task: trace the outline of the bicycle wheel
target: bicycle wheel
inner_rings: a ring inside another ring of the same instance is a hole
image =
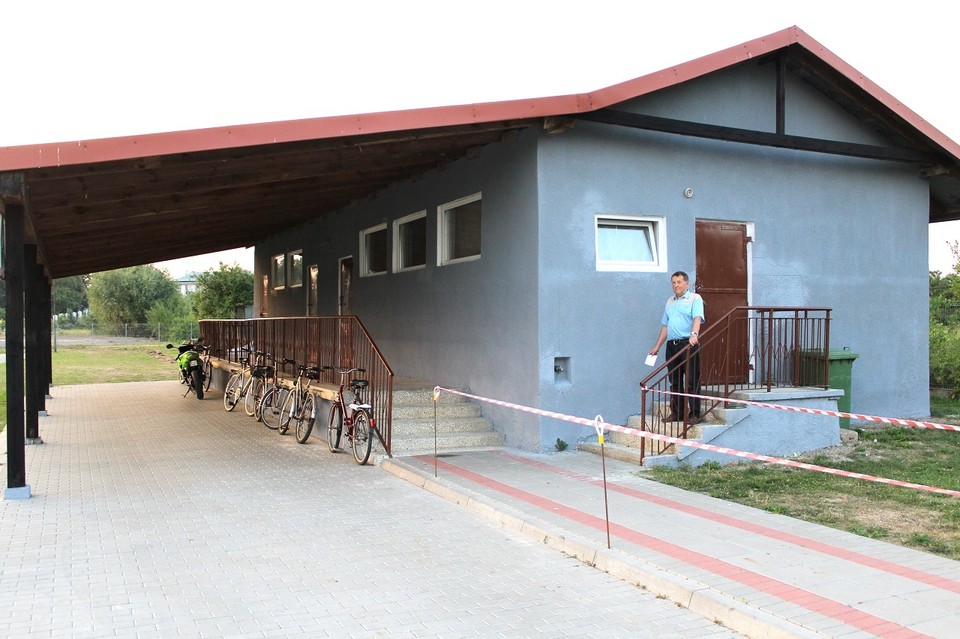
[[[328,447],[331,452],[337,452],[339,448],[343,424],[343,417],[341,404],[335,400],[331,407],[328,425]]]
[[[290,422],[296,403],[298,390],[294,389],[287,394],[282,404],[279,417],[278,430],[281,435],[287,434],[290,426]]]
[[[296,439],[299,444],[305,444],[311,434],[316,418],[316,409],[315,399],[313,393],[308,392],[296,416]]]
[[[207,359],[204,364],[203,368],[204,378],[203,390],[208,391],[210,387],[212,382],[213,370],[213,366],[211,361]]]
[[[224,407],[227,411],[232,411],[236,406],[238,399],[238,394],[242,378],[239,372],[234,372],[225,386],[223,399]]]
[[[352,446],[354,456],[357,463],[361,465],[365,464],[369,458],[371,450],[373,433],[370,424],[370,418],[365,409],[357,409],[354,415]]]
[[[262,392],[256,403],[254,414],[254,418],[258,421],[262,421],[262,411],[264,403],[264,400],[267,394],[275,388],[265,380],[262,388]]]
[[[261,421],[269,428],[273,430],[277,430],[279,426],[282,406],[289,391],[281,387],[268,389],[261,401],[260,405]]]
[[[204,396],[204,391],[202,382],[202,378],[200,370],[194,369],[191,373],[191,384],[196,394],[198,400],[202,400]]]
[[[244,400],[245,413],[250,416],[254,416],[256,410],[257,404],[262,396],[264,391],[265,382],[262,377],[254,377],[249,385]]]

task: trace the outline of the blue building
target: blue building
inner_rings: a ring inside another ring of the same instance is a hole
[[[53,376],[48,355],[52,279],[255,245],[256,294],[253,314],[261,317],[354,314],[363,320],[396,374],[469,389],[481,395],[622,424],[639,410],[639,383],[649,371],[643,359],[654,344],[672,271],[685,270],[706,301],[706,335],[727,309],[742,306],[830,308],[829,345],[854,350],[853,411],[902,418],[928,415],[928,223],[960,219],[960,146],[796,27],[623,83],[582,94],[0,148],[0,203],[4,224],[4,261],[8,300],[8,326],[25,326],[25,335],[7,331],[8,397],[25,397],[25,414],[8,407],[8,451],[16,451],[14,487],[23,480],[23,419],[28,439],[38,439],[38,420]],[[510,445],[540,451],[585,436],[579,427],[489,406],[485,411]]]
[[[401,181],[333,212],[256,243],[257,310],[261,316],[356,314],[360,316],[397,372],[508,401],[621,423],[638,411],[638,384],[648,370],[643,359],[654,343],[673,271],[688,271],[695,286],[714,277],[710,252],[731,257],[745,277],[738,304],[773,306],[811,306],[832,308],[830,344],[858,352],[852,388],[856,412],[903,417],[929,415],[927,225],[957,202],[938,153],[957,161],[958,146],[795,27],[764,38],[591,94],[497,104],[498,117],[527,123],[457,160]],[[510,445],[535,450],[550,449],[558,437],[570,441],[588,434],[575,426],[494,407],[484,408]],[[704,292],[708,326],[726,306]],[[416,113],[420,127],[426,130],[431,114]],[[719,233],[719,245],[703,241],[710,232]],[[438,127],[448,112],[436,110]],[[407,128],[400,113],[395,128]]]

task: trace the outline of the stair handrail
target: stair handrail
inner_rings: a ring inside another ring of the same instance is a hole
[[[200,321],[201,333],[205,343],[210,344],[221,359],[237,363],[256,344],[256,349],[268,353],[277,360],[285,358],[318,366],[324,365],[345,368],[356,366],[365,369],[364,377],[369,381],[369,398],[374,411],[375,431],[388,456],[392,456],[392,429],[394,372],[362,321],[356,315],[235,319],[206,319]],[[323,373],[322,381],[334,384],[333,372],[328,370]]]
[[[707,370],[708,377],[719,373],[723,381],[722,387],[711,394],[715,399],[701,399],[701,415],[705,415],[719,406],[735,392],[747,388],[764,388],[768,392],[785,381],[792,385],[813,385],[812,380],[822,381],[823,388],[829,388],[829,322],[831,309],[823,307],[753,306],[737,306],[716,321],[701,325],[698,345],[694,347],[688,344],[673,356],[654,368],[641,382],[640,414],[641,430],[657,432],[679,438],[686,439],[692,424],[686,410],[682,411],[679,422],[663,421],[662,411],[654,410],[654,395],[669,397],[665,392],[672,366],[686,360],[693,348],[702,351],[723,339],[722,371]],[[763,383],[735,383],[730,368],[737,359],[730,349],[747,347],[746,365],[750,375],[757,376],[759,366],[762,370]],[[781,335],[787,337],[779,325],[782,320],[792,320],[792,334],[782,342],[766,337]],[[777,376],[785,373],[778,358],[792,357],[791,369],[787,372],[788,380],[776,380]],[[740,322],[746,322],[746,343],[736,337],[733,331]],[[823,369],[816,371],[802,365],[804,356],[812,362],[823,361]],[[670,445],[651,441],[652,454],[659,454]],[[641,463],[646,455],[647,438],[640,438]],[[755,331],[750,330],[752,322],[760,327]],[[783,318],[775,318],[778,313],[788,314]],[[670,423],[680,424],[669,428]],[[824,317],[813,317],[820,313]]]

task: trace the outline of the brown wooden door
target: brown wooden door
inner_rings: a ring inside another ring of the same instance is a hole
[[[344,257],[339,261],[339,277],[338,316],[351,315],[351,297],[353,257]],[[353,348],[353,323],[347,319],[341,319],[338,334],[338,366],[342,368],[349,368],[355,366],[352,358]]]
[[[351,314],[350,294],[352,282],[352,277],[353,257],[340,258],[339,267],[338,300],[338,315],[347,315]]]
[[[306,316],[318,316],[317,306],[318,296],[318,265],[311,265],[308,269],[308,283]]]
[[[269,283],[269,279],[267,275],[262,275],[261,300],[260,317],[268,317],[268,301]]]
[[[736,307],[748,305],[747,248],[750,241],[745,224],[740,223],[697,220],[696,225],[696,280],[694,290],[702,296],[705,304],[706,330],[714,331],[720,328],[719,320]],[[702,384],[743,383],[749,381],[749,350],[746,314],[742,312],[742,317],[736,318],[721,338],[709,340],[702,350],[701,360]]]

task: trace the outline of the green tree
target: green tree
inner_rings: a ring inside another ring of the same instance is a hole
[[[90,275],[80,275],[53,280],[53,314],[61,315],[71,313],[77,313],[88,308],[88,298],[87,291],[90,279]]]
[[[152,330],[156,332],[156,338],[161,341],[170,341],[177,342],[197,335],[194,325],[196,324],[196,318],[193,312],[192,295],[185,296],[178,294],[159,301],[148,310],[147,317]]]
[[[180,295],[176,282],[170,278],[169,274],[150,265],[143,265],[134,267],[98,273],[91,275],[88,293],[90,312],[94,320],[102,324],[123,324],[127,323],[144,324],[148,322],[148,311],[155,305]]]
[[[951,248],[954,258],[953,272],[946,275],[937,270],[929,273],[930,319],[929,344],[930,387],[952,389],[956,394],[960,389],[960,248],[957,241],[952,241]]]
[[[221,262],[218,269],[210,269],[198,275],[197,288],[194,298],[196,312],[198,319],[219,318],[232,318],[238,316],[238,311],[253,303],[253,273],[236,264],[228,266]]]

